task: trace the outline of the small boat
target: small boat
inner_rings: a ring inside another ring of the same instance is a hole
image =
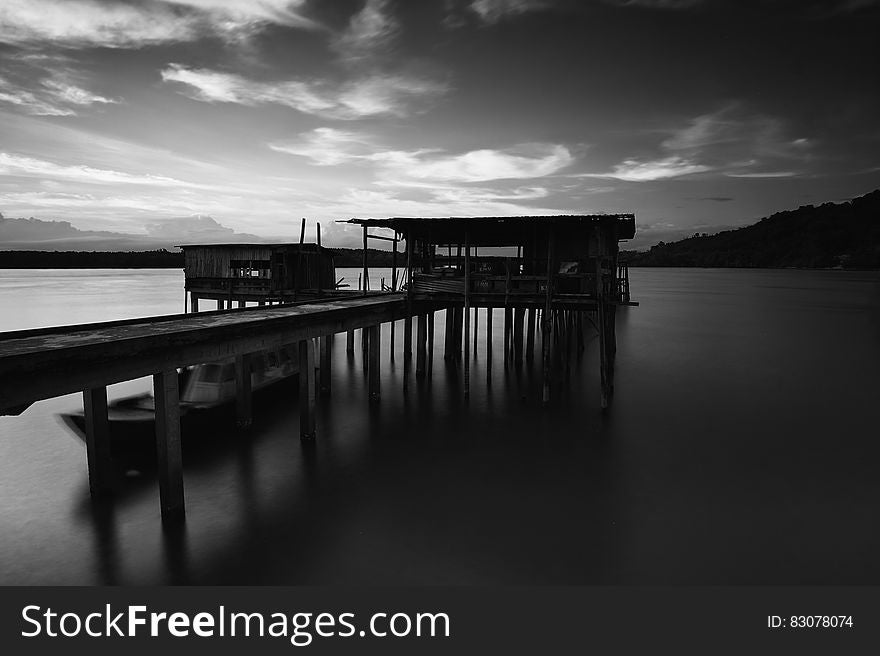
[[[179,370],[181,437],[188,444],[197,441],[209,441],[218,431],[225,431],[234,420],[236,388],[234,359],[195,365]],[[111,435],[111,454],[115,457],[137,456],[155,452],[155,398],[148,392],[112,401],[108,406],[108,417]],[[299,360],[296,346],[251,355],[251,386],[254,395],[266,396],[270,390],[299,373]],[[85,442],[85,422],[84,411],[60,414],[61,420],[81,439]]]

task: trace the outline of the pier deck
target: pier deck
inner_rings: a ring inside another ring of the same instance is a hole
[[[133,320],[0,333],[0,414],[14,414],[35,401],[149,375],[166,370],[279,347],[302,340],[369,326],[402,318],[407,310],[403,294],[377,294],[287,305],[156,317]]]

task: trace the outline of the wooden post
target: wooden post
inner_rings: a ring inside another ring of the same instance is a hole
[[[300,439],[307,441],[314,440],[316,436],[316,423],[315,419],[316,409],[315,370],[315,359],[313,345],[311,339],[303,339],[298,342],[299,368],[299,401],[300,423]]]
[[[323,293],[322,286],[322,273],[321,250],[321,226],[319,222],[316,222],[317,254],[316,253],[317,293],[317,297],[321,298]]]
[[[301,232],[299,246],[295,260],[294,287],[294,302],[296,302],[298,298],[298,293],[300,286],[302,253],[304,245],[305,232],[306,228],[306,219],[302,217],[301,226]]]
[[[463,315],[463,308],[457,306],[454,311],[454,331],[453,356],[456,361],[460,361],[462,356]]]
[[[380,399],[380,361],[381,339],[381,324],[376,324],[367,328],[368,333],[369,351],[368,378],[368,385],[369,399],[371,403],[377,403]]]
[[[607,315],[610,310],[606,304],[606,298],[602,262],[604,248],[604,237],[598,225],[595,231],[597,245],[596,262],[596,283],[597,325],[599,336],[601,396],[601,406],[603,410],[609,407],[613,390],[609,374],[609,340],[608,336],[609,322]]]
[[[331,356],[333,335],[324,335],[319,338],[320,348],[320,394],[325,397],[330,396],[331,390]]]
[[[527,312],[526,349],[526,359],[530,362],[533,360],[535,339],[535,315],[536,311],[535,308],[529,308]]]
[[[195,295],[196,294],[191,294],[191,313],[199,313],[199,296]]]
[[[416,377],[423,378],[425,373],[426,367],[427,327],[427,315],[420,313],[417,317],[417,335],[416,352],[417,356],[416,363]]]
[[[413,236],[410,233],[406,238],[407,278],[408,283],[407,292],[407,313],[404,322],[404,361],[406,366],[410,362],[412,355],[412,299],[414,291],[413,287],[413,267],[412,262],[414,249],[415,245]]]
[[[347,330],[346,351],[347,353],[352,354],[354,353],[354,343],[355,333],[354,329]]]
[[[369,285],[368,270],[368,228],[364,224],[363,229],[363,295],[366,296]]]
[[[181,443],[178,374],[177,370],[172,368],[153,375],[153,381],[155,405],[155,423],[158,473],[160,489],[160,504],[163,523],[182,519],[185,514]]]
[[[248,355],[235,356],[236,407],[236,427],[240,429],[249,429],[252,424],[252,393],[251,362]]]
[[[398,234],[395,229],[392,241],[392,273],[391,277],[392,283],[392,292],[397,292],[397,252]],[[394,362],[396,321],[392,321],[390,327],[390,357],[392,362]]]
[[[90,388],[83,391],[83,400],[86,431],[87,460],[89,479],[89,486],[92,497],[96,498],[109,493],[112,487],[112,466],[110,442],[110,430],[108,418],[106,387]]]
[[[487,307],[486,326],[486,345],[487,367],[490,362],[492,357],[493,323],[494,307]]]
[[[463,309],[464,321],[464,398],[469,400],[470,343],[470,235],[469,227],[465,229],[464,298],[464,305]]]
[[[478,329],[479,322],[478,318],[479,314],[478,307],[474,307],[474,311],[473,322],[474,320],[473,331],[474,335],[473,342],[473,350],[474,358],[478,357],[477,356],[478,339],[479,327]]]
[[[218,298],[217,303],[217,310],[224,310],[225,308],[225,304],[224,300]]]
[[[446,308],[446,314],[445,321],[446,325],[445,330],[444,353],[444,359],[447,361],[454,359],[453,348],[453,343],[455,331],[455,323],[454,316],[455,312],[454,307],[450,306]]]
[[[522,363],[523,345],[523,324],[525,316],[525,308],[516,307],[514,311],[513,342],[514,354],[514,361],[517,365]]]
[[[504,307],[504,358],[505,362],[510,361],[511,351],[512,316],[512,309],[509,307]]]
[[[435,313],[432,309],[427,316],[427,340],[428,344],[427,353],[427,361],[426,366],[429,376],[433,369],[434,336],[434,325]]]
[[[555,232],[551,224],[548,234],[548,238],[545,304],[542,314],[542,365],[543,383],[542,400],[544,404],[549,403],[550,397],[551,358],[552,320],[551,310],[553,278],[553,261],[555,242]]]

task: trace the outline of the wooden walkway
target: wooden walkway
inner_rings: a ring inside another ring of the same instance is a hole
[[[403,294],[384,294],[287,305],[156,317],[134,320],[0,333],[0,414],[14,414],[35,401],[149,375],[159,371],[275,348],[307,339],[374,325],[402,318],[406,315],[406,302]]]

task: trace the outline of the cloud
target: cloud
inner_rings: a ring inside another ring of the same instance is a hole
[[[43,179],[59,179],[96,184],[120,184],[143,185],[179,186],[197,186],[172,178],[148,174],[132,174],[113,170],[96,168],[84,165],[60,165],[52,162],[15,154],[0,152],[0,175],[35,177]]]
[[[353,163],[369,163],[375,166],[383,182],[387,184],[407,184],[418,181],[470,183],[504,179],[526,179],[543,177],[554,174],[572,163],[574,158],[565,146],[545,143],[523,144],[506,149],[479,149],[451,156],[437,149],[405,150],[383,150],[371,136],[360,133],[329,128],[319,128],[301,136],[298,141],[270,144],[272,150],[308,158],[314,165],[325,166]]]
[[[790,138],[782,121],[773,117],[747,113],[741,105],[733,103],[715,112],[696,116],[683,126],[665,131],[667,136],[659,143],[654,157],[631,157],[612,167],[611,172],[579,174],[575,177],[606,177],[635,182],[675,178],[699,173],[714,172],[734,177],[786,177],[798,174],[787,170],[779,171],[780,166],[790,165],[792,161],[807,162],[812,156],[813,141],[804,137]]]
[[[483,22],[493,24],[507,17],[518,15],[533,11],[549,8],[553,3],[548,0],[474,0],[469,8],[478,15]]]
[[[186,217],[178,217],[147,224],[144,227],[148,236],[154,239],[178,243],[214,243],[226,241],[244,240],[251,241],[265,241],[256,235],[244,233],[238,233],[231,228],[225,227],[209,216],[199,214]]]
[[[228,35],[263,24],[272,23],[307,29],[318,29],[317,25],[302,14],[303,0],[143,0],[139,2],[114,2],[103,0],[4,0],[0,5],[0,42],[22,45],[47,42],[68,47],[93,47],[134,48],[163,43],[189,41],[211,34]]]
[[[368,0],[363,8],[353,16],[346,30],[334,39],[331,45],[334,50],[338,52],[343,60],[349,63],[357,63],[372,59],[388,51],[400,28],[398,23],[388,10],[389,0]]]
[[[337,119],[355,119],[381,115],[404,116],[416,102],[441,95],[447,91],[446,85],[436,81],[409,76],[378,73],[344,83],[334,84],[327,81],[310,81],[292,80],[277,82],[266,82],[249,80],[239,75],[203,69],[193,69],[177,64],[173,64],[161,72],[163,81],[179,83],[189,87],[189,97],[205,102],[233,103],[251,106],[266,104],[280,104],[304,113]]]
[[[792,171],[769,171],[767,172],[725,173],[728,177],[741,178],[778,178],[793,177],[799,174]]]
[[[600,177],[608,177],[622,180],[639,182],[673,178],[711,171],[711,167],[696,163],[690,160],[677,156],[671,156],[661,159],[646,161],[640,161],[633,159],[629,159],[615,166],[611,172]]]

